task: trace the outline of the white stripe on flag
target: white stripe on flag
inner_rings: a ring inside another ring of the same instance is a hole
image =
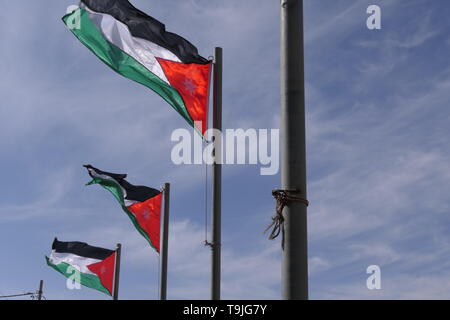
[[[135,59],[144,66],[151,72],[170,85],[169,82],[156,58],[156,57],[177,62],[181,62],[179,58],[170,51],[147,40],[141,38],[133,37],[130,32],[127,26],[110,15],[101,13],[94,12],[85,6],[83,6],[89,14],[90,19],[99,29],[107,40]]]
[[[123,200],[126,207],[130,206],[138,202],[138,201],[126,199],[127,193],[125,189],[119,184],[117,180],[116,180],[112,177],[111,176],[97,173],[94,169],[88,168],[88,170],[91,174],[92,176],[105,180],[113,181],[121,190],[123,195]]]
[[[97,263],[103,260],[97,260],[99,259],[88,258],[69,253],[59,253],[54,250],[52,250],[49,260],[52,264],[57,265],[61,263],[65,263],[70,265],[82,273],[96,275],[96,274],[90,271],[86,266]]]

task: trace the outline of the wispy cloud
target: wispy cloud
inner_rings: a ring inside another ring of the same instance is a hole
[[[367,6],[375,1],[322,0],[305,2],[305,31],[309,194],[310,286],[312,298],[385,298],[448,298],[449,230],[448,219],[450,183],[448,131],[450,74],[443,30],[450,26],[442,14],[449,7],[445,0],[436,1],[431,8],[426,1],[376,1],[382,8],[383,29],[369,32],[365,25]],[[157,298],[157,257],[105,190],[82,186],[89,179],[81,165],[87,161],[106,170],[129,173],[130,182],[157,187],[168,180],[173,185],[169,293],[170,298],[209,298],[210,249],[203,246],[205,168],[200,166],[178,167],[170,163],[170,134],[174,128],[188,128],[187,124],[158,97],[144,88],[114,74],[73,38],[60,21],[60,17],[71,2],[67,1],[45,9],[37,3],[28,4],[28,11],[15,2],[7,2],[0,32],[3,42],[13,44],[2,49],[0,57],[4,64],[1,76],[0,141],[4,188],[0,202],[0,248],[9,258],[0,265],[2,290],[35,287],[35,277],[45,278],[49,298],[107,299],[91,291],[71,292],[65,290],[63,279],[45,266],[41,256],[48,251],[53,235],[112,248],[119,241],[124,244],[123,298]],[[168,30],[179,33],[194,42],[205,56],[212,54],[214,46],[223,46],[225,55],[224,102],[224,128],[279,127],[279,3],[269,1],[230,1],[219,3],[204,0],[136,2],[136,6],[165,22]],[[252,167],[225,167],[223,191],[223,296],[227,298],[280,298],[280,270],[281,256],[279,242],[268,242],[261,234],[275,208],[269,191],[279,185],[279,177],[260,177]],[[379,264],[382,271],[382,291],[370,291],[365,287],[366,269],[369,264]],[[25,255],[28,261],[38,261],[30,275],[21,269]],[[18,24],[16,17],[31,13]]]

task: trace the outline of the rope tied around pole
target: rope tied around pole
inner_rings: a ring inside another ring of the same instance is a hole
[[[268,226],[264,232],[265,233],[272,229],[269,236],[269,240],[273,240],[277,238],[281,232],[282,237],[281,246],[284,251],[285,234],[285,230],[284,223],[285,219],[283,215],[283,208],[291,202],[299,202],[303,203],[307,206],[309,206],[309,201],[301,197],[295,196],[291,194],[302,194],[301,190],[287,190],[277,189],[272,191],[272,195],[276,200],[276,214],[272,218],[272,223]]]

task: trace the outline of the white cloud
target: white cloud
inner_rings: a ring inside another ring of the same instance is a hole
[[[372,1],[334,1],[305,1],[309,191],[310,288],[312,298],[442,298],[448,296],[449,236],[447,222],[450,167],[448,137],[449,69],[423,60],[412,53],[432,46],[442,28],[433,17],[433,10],[424,21],[410,15],[409,6],[420,5],[417,1],[383,3],[383,29],[378,33],[365,34],[366,5]],[[204,167],[175,167],[170,162],[170,129],[189,126],[170,107],[147,89],[113,74],[72,37],[59,20],[67,5],[63,3],[50,8],[31,3],[28,11],[10,1],[0,34],[5,43],[15,43],[0,52],[4,66],[1,80],[0,137],[5,186],[32,191],[25,197],[8,189],[0,205],[3,243],[14,235],[9,226],[19,225],[27,236],[7,253],[19,265],[24,261],[12,255],[31,243],[30,255],[46,247],[49,234],[55,232],[67,240],[80,240],[108,248],[121,241],[124,245],[123,296],[130,298],[157,298],[157,261],[156,255],[105,191],[81,189],[88,179],[80,165],[86,161],[110,171],[127,171],[132,182],[156,186],[167,181],[173,183],[175,205],[183,209],[174,211],[171,228],[169,296],[173,298],[209,298],[210,250],[203,246],[202,212]],[[223,46],[225,55],[224,127],[279,127],[279,22],[278,1],[228,1],[224,3],[192,0],[187,1],[135,1],[136,5],[165,22],[169,30],[180,33],[195,42],[203,55],[212,54],[214,45]],[[224,167],[224,202],[223,296],[227,298],[280,298],[280,254],[279,242],[269,242],[260,235],[275,205],[269,191],[278,183],[278,177],[262,178],[245,170]],[[86,290],[80,293],[65,292],[61,280],[48,270],[49,298],[103,298]],[[370,264],[381,264],[384,288],[378,292],[367,291],[365,268]],[[28,277],[32,287],[38,274],[48,276],[37,262],[35,273]],[[14,16],[31,13],[18,25]],[[419,22],[415,25],[403,24],[409,19]],[[47,34],[46,41],[42,46],[42,34]]]
[[[279,244],[264,240],[253,248],[251,252],[242,252],[237,248],[222,246],[222,290],[224,298],[235,299],[278,299],[280,294],[278,290],[278,283],[280,275],[280,268],[279,264],[280,252]],[[209,299],[210,281],[210,248],[204,245],[204,230],[198,225],[188,220],[172,220],[170,225],[169,244],[169,270],[168,295],[170,299]],[[124,227],[122,223],[107,228],[103,227],[99,233],[96,227],[65,234],[68,240],[80,237],[90,244],[107,247],[111,247],[113,239],[121,239],[123,250],[122,264],[126,273],[142,273],[142,276],[149,280],[149,284],[141,286],[135,282],[130,283],[126,282],[121,285],[123,298],[131,297],[129,292],[133,292],[134,296],[144,295],[148,298],[148,293],[156,292],[158,283],[158,256],[138,233],[134,231],[133,227]],[[125,274],[121,278],[128,279],[129,275]],[[222,243],[227,243],[227,236]],[[318,265],[324,263],[320,261]]]

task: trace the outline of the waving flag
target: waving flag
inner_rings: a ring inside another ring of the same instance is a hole
[[[138,231],[150,244],[159,254],[160,248],[160,227],[161,207],[162,195],[161,191],[145,186],[134,186],[125,180],[127,174],[118,174],[102,171],[89,165],[85,165],[89,174],[94,179],[87,185],[95,184],[99,184],[104,188],[110,191],[119,202],[123,209],[127,214]]]
[[[92,246],[82,242],[62,242],[55,239],[52,246],[52,250],[50,257],[46,257],[47,264],[66,277],[74,280],[85,286],[102,292],[112,296],[113,292],[113,287],[115,267],[116,255],[115,251]],[[78,277],[76,274],[78,271]]]
[[[163,24],[139,10],[125,0],[82,0],[79,9],[63,17],[64,22],[78,39],[100,59],[118,73],[153,90],[172,106],[189,124],[195,127],[195,122],[201,122],[201,127],[197,128],[203,135],[207,128],[208,107],[211,65],[211,61],[200,56],[196,47],[180,36],[166,31]]]

